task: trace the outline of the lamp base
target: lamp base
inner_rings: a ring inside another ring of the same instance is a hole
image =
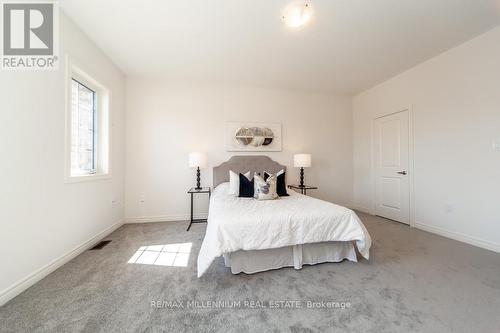
[[[305,186],[304,183],[304,169],[302,166],[300,169],[300,183],[299,187],[303,187]]]
[[[198,191],[202,189],[200,183],[200,169],[198,166],[197,171],[197,183],[195,189],[198,190]]]

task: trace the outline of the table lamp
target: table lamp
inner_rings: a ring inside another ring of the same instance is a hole
[[[294,157],[294,167],[299,167],[300,169],[300,187],[304,187],[304,168],[312,167],[311,166],[311,155],[309,154],[295,154]]]
[[[206,153],[196,152],[193,152],[189,153],[189,167],[193,168],[197,168],[196,179],[197,181],[195,190],[200,190],[202,189],[200,185],[200,169],[203,169],[207,167],[207,155]]]

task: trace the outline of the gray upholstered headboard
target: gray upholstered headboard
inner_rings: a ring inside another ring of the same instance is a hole
[[[255,173],[263,174],[264,171],[275,173],[283,169],[286,171],[286,167],[274,161],[267,156],[256,156],[247,155],[243,156],[233,156],[227,161],[213,168],[213,185],[214,189],[218,185],[225,182],[229,182],[229,169],[236,173],[244,173],[250,170],[251,176]]]

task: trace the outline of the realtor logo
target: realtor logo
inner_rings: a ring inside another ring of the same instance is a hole
[[[43,3],[15,2],[17,3],[2,3],[2,25],[3,29],[2,38],[2,44],[3,48],[1,65],[2,69],[57,69],[57,26],[58,20],[57,4],[53,2]]]

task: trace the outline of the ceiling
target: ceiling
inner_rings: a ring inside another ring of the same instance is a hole
[[[158,78],[171,80],[238,83],[280,88],[341,93],[358,93],[492,28],[500,23],[500,0],[310,0],[314,15],[308,25],[298,30],[287,28],[281,20],[282,11],[291,1],[276,0],[65,0],[59,2],[62,8],[128,76]]]

